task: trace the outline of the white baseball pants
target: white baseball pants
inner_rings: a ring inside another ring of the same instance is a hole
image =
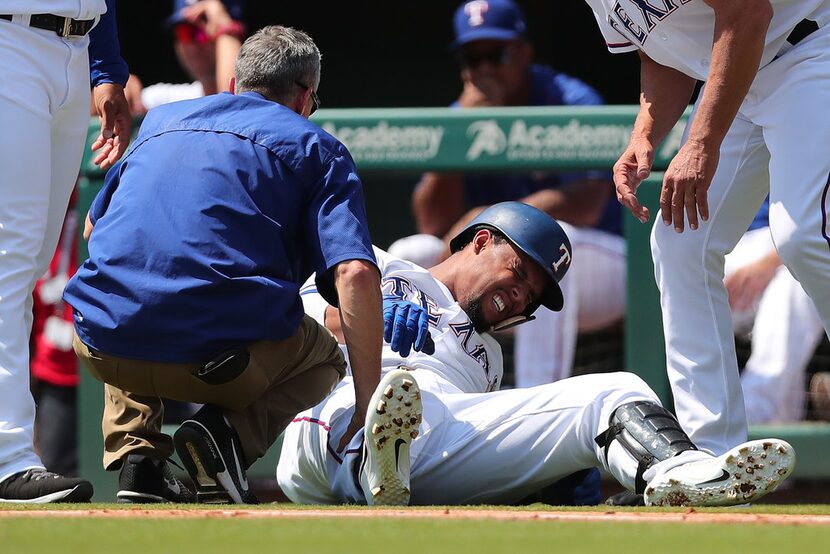
[[[69,198],[79,170],[90,115],[90,87],[87,49],[88,37],[62,39],[53,32],[30,28],[17,21],[0,20],[0,481],[17,472],[43,465],[33,449],[34,402],[29,390],[29,335],[32,323],[32,293],[35,282],[45,271],[56,247]]]
[[[581,376],[537,387],[478,394],[461,393],[428,371],[417,370],[412,373],[421,388],[424,413],[420,433],[411,446],[411,505],[497,503],[512,503],[578,470],[590,467],[604,467],[625,486],[633,490],[637,462],[615,442],[610,447],[609,461],[593,439],[608,428],[610,415],[621,404],[641,400],[659,403],[655,394],[637,375],[625,372]],[[300,415],[286,430],[277,473],[279,486],[292,501],[303,503],[365,503],[364,496],[354,477],[361,454],[362,431],[357,434],[342,453],[334,452],[351,419],[354,402],[352,381],[348,378],[322,404]]]
[[[736,334],[745,334],[751,330],[751,354],[741,374],[741,382],[748,422],[752,424],[792,422],[804,419],[806,398],[805,369],[824,333],[821,320],[812,301],[785,267],[781,265],[754,305],[744,310],[732,312],[734,330]],[[725,275],[729,275],[738,269],[760,259],[773,251],[774,247],[769,229],[765,227],[747,232],[740,240],[733,251],[725,256]]]
[[[830,25],[823,26],[759,72],[721,148],[719,165],[707,194],[711,218],[696,230],[677,233],[656,215],[651,244],[657,282],[660,289],[667,356],[667,368],[679,420],[694,442],[701,448],[717,455],[746,440],[747,422],[736,359],[730,314],[724,282],[724,255],[733,249],[751,222],[765,195],[770,194],[770,230],[780,257],[814,302],[826,330],[830,328],[830,230],[827,219],[830,206],[830,85]]]

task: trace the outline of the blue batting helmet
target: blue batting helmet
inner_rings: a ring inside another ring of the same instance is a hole
[[[539,300],[541,304],[554,311],[562,310],[564,300],[559,284],[571,263],[571,244],[564,230],[552,217],[536,208],[520,202],[511,201],[495,204],[482,211],[467,227],[451,240],[450,249],[454,253],[470,242],[477,231],[482,228],[494,229],[502,234],[514,246],[534,260],[546,273],[550,278],[549,284]],[[531,306],[530,314],[538,306]]]

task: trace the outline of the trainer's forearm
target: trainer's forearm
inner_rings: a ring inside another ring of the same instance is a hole
[[[641,52],[641,82],[640,107],[632,133],[632,138],[645,138],[655,147],[661,142],[676,123],[688,105],[695,87],[696,80],[674,69],[659,64]]]
[[[370,398],[378,384],[380,377],[380,366],[383,331],[382,312],[379,270],[372,264],[362,260],[352,260],[338,264],[335,270],[335,283],[338,293],[342,331],[348,350],[356,397],[357,414],[362,418],[365,414]]]
[[[710,148],[719,148],[739,109],[757,73],[764,47],[766,34],[772,17],[772,9],[768,0],[703,0],[715,10],[715,21],[710,73],[690,129],[688,140],[698,142]]]

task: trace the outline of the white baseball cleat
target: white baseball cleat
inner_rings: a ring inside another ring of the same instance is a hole
[[[789,443],[779,439],[765,439],[743,443],[721,456],[707,460],[693,462],[676,467],[658,476],[648,483],[645,492],[646,505],[667,506],[729,506],[753,502],[772,491],[792,473],[795,465],[795,451]]]
[[[381,380],[371,400],[365,421],[363,458],[359,475],[359,481],[368,505],[408,505],[410,497],[410,443],[418,434],[422,416],[422,405],[419,386],[411,374],[404,370],[396,369],[386,374]]]

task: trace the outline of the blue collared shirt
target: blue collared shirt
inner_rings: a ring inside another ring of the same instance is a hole
[[[588,178],[597,178],[611,180],[609,172],[593,171],[591,172],[544,172],[522,173],[470,173],[465,176],[465,200],[468,207],[490,205],[501,202],[520,199],[542,190],[559,188],[571,182]],[[528,106],[578,105],[600,105],[604,103],[602,98],[597,91],[585,83],[573,77],[556,71],[549,67],[533,64],[530,70],[530,94]],[[595,228],[619,235],[623,232],[620,206],[613,193],[606,205],[601,217]]]
[[[360,258],[375,263],[366,221],[362,187],[351,156],[339,141],[296,113],[255,93],[223,94],[165,105],[149,112],[131,149],[109,173],[89,212],[95,228],[88,246],[90,255],[66,288],[65,298],[75,309],[75,325],[81,339],[94,349],[117,356],[166,362],[205,362],[224,349],[243,346],[258,340],[279,340],[291,336],[298,328],[304,312],[298,289],[313,271],[318,273],[317,285],[328,301],[337,305],[332,270],[339,262]]]

